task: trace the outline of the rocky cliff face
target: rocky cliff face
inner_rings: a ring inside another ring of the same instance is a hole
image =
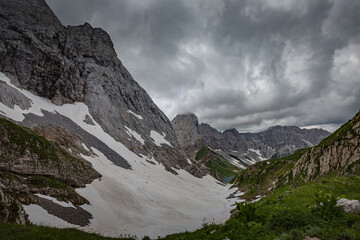
[[[199,125],[197,117],[195,114],[186,114],[184,115],[177,115],[172,121],[173,126],[179,142],[184,152],[190,159],[194,159],[197,152],[203,145],[203,138],[199,131]]]
[[[314,146],[331,133],[321,129],[303,129],[293,126],[274,126],[262,132],[256,133],[240,133],[235,129],[228,129],[221,133],[207,124],[203,123],[199,124],[197,118],[194,114],[177,115],[172,122],[179,140],[180,145],[185,149],[189,149],[193,152],[200,149],[202,144],[211,148],[230,160],[237,160],[243,166],[248,166],[260,160],[286,156],[291,154],[298,149]]]
[[[328,138],[324,140],[317,146],[311,149],[311,151],[302,156],[296,164],[292,172],[292,177],[294,178],[299,175],[304,176],[306,181],[314,179],[320,176],[333,171],[337,171],[341,173],[354,172],[360,170],[360,111],[349,122],[345,124]]]
[[[44,0],[32,0],[28,1],[16,0],[12,1],[0,0],[0,71],[5,73],[16,86],[29,90],[39,96],[49,99],[55,104],[60,105],[67,103],[82,102],[86,104],[93,119],[109,134],[137,154],[150,155],[160,162],[169,170],[175,166],[191,169],[181,152],[172,126],[169,120],[155,104],[144,90],[137,84],[118,58],[114,50],[112,41],[107,33],[101,29],[92,27],[86,23],[80,26],[70,26],[64,27],[47,5]],[[5,88],[1,88],[0,101],[10,107],[17,105],[24,109],[29,107],[29,103],[21,95],[13,93]],[[151,131],[158,132],[169,144],[159,145],[155,144]],[[33,121],[28,126],[34,127],[37,123]],[[136,134],[129,133],[129,129],[136,132]],[[137,133],[142,139],[134,137]],[[46,126],[46,120],[41,121]]]

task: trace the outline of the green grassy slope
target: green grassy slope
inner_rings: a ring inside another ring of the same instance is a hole
[[[114,238],[108,238],[100,236],[95,234],[91,234],[80,231],[73,229],[59,229],[47,227],[30,225],[18,225],[7,223],[0,223],[0,239],[3,240],[65,240],[63,239],[70,240],[105,240],[116,239]],[[117,238],[122,240],[129,239],[134,239],[132,238]]]
[[[220,177],[222,181],[227,182],[233,178],[237,173],[240,169],[230,163],[224,158],[220,155],[210,149],[206,147],[202,147],[197,153],[195,157],[196,160],[204,164],[209,170],[213,172],[213,175],[219,176]]]

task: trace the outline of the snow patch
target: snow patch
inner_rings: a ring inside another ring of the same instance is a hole
[[[94,216],[89,226],[85,227],[85,231],[96,232],[115,237],[124,234],[135,234],[140,238],[145,235],[155,238],[172,233],[194,230],[201,227],[204,219],[218,223],[226,221],[230,215],[235,199],[226,199],[234,190],[230,189],[230,185],[222,186],[216,183],[215,179],[208,175],[201,178],[196,178],[184,170],[177,170],[178,176],[166,171],[163,165],[151,165],[147,168],[138,161],[133,162],[134,170],[130,171],[113,165],[103,154],[93,147],[92,149],[98,156],[81,156],[93,164],[94,169],[104,176],[100,180],[96,180],[82,188],[75,191],[90,201],[90,205],[85,205],[81,207]],[[154,161],[153,157],[147,160]]]
[[[139,134],[135,131],[126,126],[125,126],[127,133],[131,136],[132,136],[143,145],[145,144],[144,140],[140,134]]]
[[[71,224],[51,214],[50,214],[44,209],[38,205],[34,204],[29,204],[31,205],[23,205],[25,212],[29,215],[29,219],[31,223],[38,225],[45,226],[50,226],[60,228],[78,228],[79,230],[79,226]]]
[[[33,194],[41,198],[43,198],[51,201],[55,203],[64,207],[71,207],[76,209],[76,208],[71,202],[67,203],[68,202],[59,201],[55,198],[50,196],[39,194]]]
[[[154,141],[154,142],[156,145],[161,147],[161,144],[166,144],[170,146],[173,146],[163,137],[166,137],[162,135],[164,134],[160,134],[156,131],[152,130],[150,132],[150,136]]]
[[[143,117],[142,116],[137,114],[130,110],[127,110],[127,112],[133,115],[138,118],[138,119],[143,120]]]

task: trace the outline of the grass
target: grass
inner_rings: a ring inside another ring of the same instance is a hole
[[[9,141],[1,141],[1,148],[6,149],[5,153],[3,157],[11,156],[11,157],[23,155],[27,150],[39,156],[39,159],[44,160],[46,159],[59,160],[56,149],[55,150],[54,145],[43,137],[36,134],[31,130],[16,124],[6,119],[0,118],[0,130],[3,135],[7,135]],[[13,151],[9,151],[9,149],[13,149]]]
[[[304,183],[300,186],[296,187],[289,185],[283,186],[276,189],[260,201],[252,204],[239,204],[236,213],[223,225],[206,224],[203,228],[196,231],[170,235],[164,238],[165,240],[196,239],[261,239],[265,240],[276,239],[297,239],[302,240],[306,236],[310,236],[328,240],[347,239],[351,240],[360,239],[360,216],[352,214],[344,214],[339,208],[328,203],[329,207],[325,207],[330,199],[336,199],[340,197],[360,200],[360,179],[358,175],[348,176],[338,176],[330,174],[315,181]]]
[[[229,182],[236,175],[239,170],[239,168],[235,166],[230,163],[223,157],[210,149],[206,147],[202,147],[197,153],[195,157],[196,160],[202,163],[212,172],[216,175],[220,177],[222,181],[227,182]]]
[[[287,174],[293,167],[298,159],[306,153],[310,151],[310,148],[297,150],[293,155],[277,159],[270,160],[259,162],[240,172],[234,181],[234,185],[238,187],[247,193],[243,196],[249,199],[253,198],[257,195],[261,194],[262,195],[266,194],[272,187],[274,183],[278,184],[286,180]]]
[[[110,238],[99,236],[100,235],[86,233],[78,230],[72,229],[59,229],[47,227],[30,225],[18,225],[7,223],[0,223],[0,239],[13,240],[20,240],[24,239],[29,240],[64,240],[62,239],[71,240],[105,240],[116,239],[114,238]],[[116,238],[119,239],[134,239],[132,238]]]

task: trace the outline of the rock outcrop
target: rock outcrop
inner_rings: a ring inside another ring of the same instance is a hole
[[[346,123],[329,137],[325,139],[317,146],[311,149],[311,151],[302,156],[292,171],[292,177],[295,177],[299,175],[305,176],[305,180],[311,180],[332,171],[339,171],[343,173],[350,172],[354,172],[360,170],[360,111],[353,118],[353,119]]]
[[[32,131],[23,127],[17,125],[7,120],[0,118],[0,170],[8,171],[23,175],[42,175],[57,179],[69,185],[76,187],[84,187],[86,183],[90,183],[94,180],[102,176],[91,167],[91,164],[80,158],[75,156],[61,148],[59,145],[49,141],[44,138],[39,136]]]
[[[342,198],[338,200],[336,206],[341,207],[342,209],[345,213],[356,214],[360,214],[360,201],[356,200],[351,200],[344,198]]]
[[[67,103],[84,102],[87,106],[93,120],[100,124],[104,131],[123,144],[137,154],[152,156],[169,170],[173,167],[178,166],[182,168],[191,169],[180,149],[175,132],[169,120],[133,78],[117,57],[113,44],[108,34],[101,29],[92,27],[88,23],[78,26],[63,26],[58,19],[47,5],[44,0],[31,0],[27,1],[17,0],[10,1],[0,0],[0,71],[5,73],[13,82],[17,86],[28,90],[39,96],[49,99],[55,104],[60,105]],[[0,101],[11,108],[18,104],[22,109],[28,107],[28,101],[2,87]],[[164,137],[171,145],[156,145],[150,131],[155,131]],[[133,130],[143,138],[144,144],[128,133],[128,129]]]
[[[185,151],[190,153],[188,156],[193,159],[196,152],[203,146],[209,147],[216,151],[228,159],[240,160],[239,164],[247,166],[261,160],[280,157],[287,156],[299,149],[314,146],[331,133],[321,129],[303,129],[293,126],[274,126],[264,131],[257,133],[240,133],[235,129],[230,129],[220,132],[205,123],[199,124],[196,115],[191,113],[176,116],[172,121],[177,136],[181,146]]]
[[[172,121],[178,140],[184,152],[190,159],[194,159],[197,151],[203,146],[203,138],[199,131],[199,125],[197,116],[194,114],[188,114],[184,115],[177,115]]]

